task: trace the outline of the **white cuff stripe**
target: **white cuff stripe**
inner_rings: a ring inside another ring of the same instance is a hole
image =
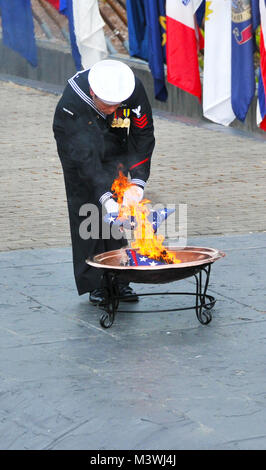
[[[105,193],[100,197],[99,202],[102,204],[108,199],[112,197],[112,193],[111,192],[107,192]]]
[[[142,180],[138,179],[133,179],[132,178],[131,183],[139,185],[143,187],[144,188],[146,184],[147,183]]]

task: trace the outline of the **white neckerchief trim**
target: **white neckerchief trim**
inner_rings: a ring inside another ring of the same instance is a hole
[[[88,104],[99,114],[105,119],[106,119],[106,114],[105,114],[98,109],[95,105],[93,101],[77,84],[74,79],[80,72],[77,72],[73,77],[68,80],[68,82],[72,88],[80,97],[80,98]]]

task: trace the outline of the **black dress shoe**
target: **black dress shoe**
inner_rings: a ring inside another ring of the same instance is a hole
[[[119,291],[119,296],[121,301],[126,302],[135,302],[139,300],[139,298],[135,291],[128,285],[124,285],[120,284],[118,285]]]
[[[138,296],[137,295],[134,291],[129,285],[120,284],[118,285],[119,293],[119,297],[121,301],[126,302],[135,302],[139,300]],[[104,305],[104,291],[101,287],[96,289],[92,290],[89,295],[89,301],[94,305],[100,305],[100,306]]]

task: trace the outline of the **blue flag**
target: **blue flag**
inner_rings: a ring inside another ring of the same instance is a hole
[[[60,0],[59,8],[59,12],[64,15],[68,18],[69,26],[70,41],[71,43],[72,55],[76,68],[78,71],[83,69],[81,61],[81,56],[77,45],[76,38],[74,30],[73,6],[73,4],[72,0]]]
[[[24,57],[32,66],[37,67],[37,49],[35,40],[33,19],[32,15],[31,2],[28,0],[0,0],[0,5],[2,17],[3,43],[8,47],[14,50]]]
[[[146,0],[126,0],[127,16],[128,26],[129,48],[129,52],[131,56],[134,56],[142,59],[148,61],[148,30],[145,16],[144,1]]]
[[[232,56],[231,99],[233,110],[236,116],[240,121],[244,121],[255,92],[255,75],[253,59],[254,46],[253,39],[253,28],[251,8],[251,1],[249,0],[240,3],[236,0],[232,0]]]
[[[199,28],[200,26],[201,28],[202,24],[205,14],[205,9],[206,7],[205,0],[203,0],[200,5],[196,11],[196,17]]]
[[[251,0],[252,17],[252,21],[253,31],[255,32],[261,21],[260,16],[259,0]]]
[[[164,63],[166,63],[166,21],[165,0],[145,0],[144,4],[145,8],[145,15],[147,24],[149,45],[148,50],[149,53],[148,58],[149,66],[153,76],[154,82],[154,86],[155,98],[160,101],[166,101],[168,96],[165,80]]]

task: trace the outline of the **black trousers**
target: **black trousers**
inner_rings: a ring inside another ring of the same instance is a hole
[[[109,229],[102,231],[102,210],[99,204],[95,199],[92,188],[88,187],[88,184],[82,180],[79,174],[78,169],[70,164],[67,153],[67,149],[64,144],[63,140],[56,138],[58,153],[62,166],[64,177],[68,208],[72,247],[73,264],[74,274],[78,294],[81,295],[101,286],[101,278],[104,271],[93,267],[86,264],[86,259],[103,252],[119,249],[127,244],[126,238],[117,232],[114,234],[121,237],[118,239],[113,236],[110,230],[110,238],[103,239]],[[86,213],[87,204],[92,204],[99,208],[99,227],[96,227],[92,225],[98,222],[97,217],[94,223],[91,212]],[[115,165],[110,165],[110,180],[111,182],[118,176],[117,169],[119,162]],[[98,228],[99,228],[99,237],[94,238]],[[89,238],[87,238],[89,232],[94,235]]]

